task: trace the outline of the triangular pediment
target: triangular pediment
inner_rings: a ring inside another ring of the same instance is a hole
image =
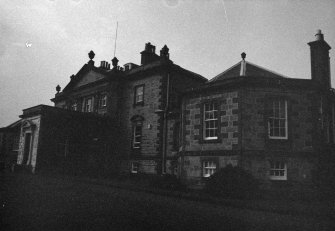
[[[83,86],[92,83],[96,82],[105,78],[107,76],[103,75],[105,74],[99,73],[93,70],[89,70],[81,76],[80,76],[79,80],[78,78],[75,84],[74,83],[74,88],[82,87]]]

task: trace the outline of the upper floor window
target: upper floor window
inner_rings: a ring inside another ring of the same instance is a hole
[[[287,110],[287,101],[282,99],[276,99],[278,100],[273,100],[270,105],[270,109],[269,112],[270,112],[268,120],[268,134],[270,139],[287,139],[288,137],[288,131]]]
[[[71,110],[76,111],[78,110],[78,106],[77,103],[73,103],[71,106]]]
[[[142,136],[142,122],[138,121],[135,124],[134,122],[133,129],[133,135],[132,148],[137,149],[141,148]]]
[[[90,98],[86,98],[85,100],[84,107],[84,111],[87,112],[92,112],[93,110],[93,99],[91,96]]]
[[[279,161],[273,161],[271,162],[270,163],[270,171],[269,175],[271,180],[287,180],[287,166],[285,162]]]
[[[137,104],[143,104],[144,100],[144,85],[138,85],[140,86],[136,86],[135,89],[134,96],[135,94],[134,103]]]
[[[102,94],[99,99],[99,106],[102,107],[106,107],[107,103],[107,95],[106,94]]]
[[[218,104],[215,102],[211,102],[209,103],[205,103],[204,106],[204,117],[203,130],[203,134],[204,140],[211,140],[218,139]]]

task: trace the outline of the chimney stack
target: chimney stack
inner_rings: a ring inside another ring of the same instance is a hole
[[[317,82],[323,87],[327,89],[331,88],[330,64],[329,50],[331,49],[331,48],[325,40],[321,30],[317,30],[317,32],[315,36],[315,41],[309,42],[308,45],[310,46],[311,58],[311,77],[313,81]]]
[[[108,70],[110,69],[110,64],[106,61],[101,61],[100,68]]]
[[[141,65],[144,65],[150,63],[159,59],[159,57],[156,53],[155,55],[155,49],[156,47],[154,46],[149,42],[145,44],[145,48],[144,51],[141,52]]]
[[[160,51],[160,56],[162,60],[169,60],[169,49],[165,44],[164,46]]]

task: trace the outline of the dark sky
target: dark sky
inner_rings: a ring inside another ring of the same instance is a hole
[[[32,0],[28,1],[10,0],[0,0],[0,67],[1,71],[0,86],[0,127],[5,126],[17,120],[23,109],[40,104],[52,105],[49,99],[54,97],[56,84],[63,87],[68,83],[70,75],[75,74],[88,60],[87,53],[92,49],[96,54],[95,61],[98,66],[101,60],[109,61],[113,58],[116,24],[118,20],[118,32],[116,53],[121,65],[129,62],[140,63],[140,54],[146,41],[156,45],[156,53],[166,44],[170,49],[170,58],[177,64],[185,68],[198,73],[209,79],[240,61],[240,54],[244,51],[247,55],[246,60],[292,78],[310,78],[310,56],[308,42],[313,40],[317,29],[321,29],[329,46],[335,46],[335,1],[331,0],[173,0],[134,0],[130,1],[92,0]],[[331,68],[334,73],[335,63],[331,50]],[[334,74],[331,82],[335,86]],[[32,45],[27,47],[27,43]]]

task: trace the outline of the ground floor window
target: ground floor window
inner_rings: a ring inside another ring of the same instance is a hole
[[[209,177],[215,173],[216,171],[217,165],[216,167],[216,162],[212,161],[203,161],[203,177]]]
[[[281,161],[271,161],[270,164],[270,171],[269,175],[271,180],[287,180],[287,164],[285,162]]]
[[[19,135],[15,135],[13,138],[12,149],[12,151],[18,151],[19,150],[19,146],[20,136]]]
[[[139,163],[137,162],[132,162],[131,167],[131,173],[138,173],[139,167]]]

